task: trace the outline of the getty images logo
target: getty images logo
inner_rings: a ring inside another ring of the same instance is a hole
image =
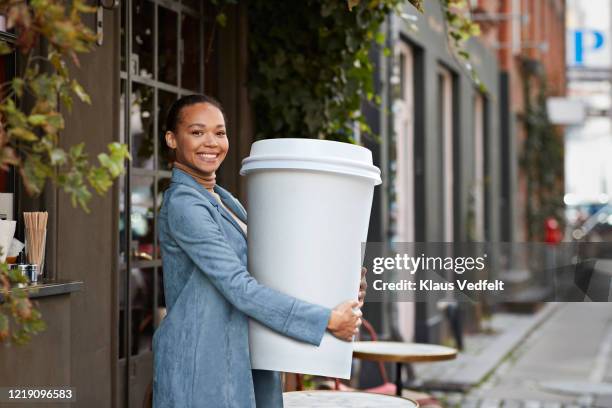
[[[481,256],[475,257],[468,256],[464,257],[459,256],[455,257],[427,256],[424,253],[417,257],[406,254],[397,254],[393,257],[377,257],[373,259],[372,273],[376,274],[381,274],[388,270],[402,271],[406,271],[413,275],[418,271],[433,272],[451,271],[458,274],[462,274],[467,271],[482,271],[486,266],[485,261],[488,256],[486,253]]]

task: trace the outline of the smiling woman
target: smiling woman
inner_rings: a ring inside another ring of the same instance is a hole
[[[155,333],[153,342],[154,364],[153,399],[155,407],[282,407],[282,388],[278,372],[250,369],[248,318],[254,319],[280,333],[299,341],[318,346],[326,329],[342,340],[350,341],[361,323],[360,302],[347,300],[332,310],[288,296],[258,283],[247,271],[246,211],[230,193],[216,184],[216,172],[226,156],[229,146],[224,115],[220,103],[205,95],[190,95],[177,100],[169,111],[165,141],[175,154],[171,185],[165,192],[159,215],[158,232],[162,255],[164,292],[168,313]]]
[[[215,173],[228,152],[229,145],[226,133],[225,120],[221,106],[215,99],[202,95],[191,95],[180,99],[170,109],[166,126],[167,131],[165,136],[167,145],[176,152],[175,165],[185,171],[189,169],[201,173],[197,176],[207,179],[212,189],[215,179]]]

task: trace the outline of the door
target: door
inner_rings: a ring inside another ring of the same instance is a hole
[[[401,40],[395,49],[396,62],[399,75],[399,82],[393,105],[395,155],[393,189],[395,193],[391,211],[394,235],[392,241],[410,243],[415,241],[415,208],[414,121],[415,117],[414,100],[414,56],[411,47]],[[397,328],[400,335],[404,341],[411,341],[414,337],[415,315],[414,302],[396,302],[397,320],[398,324]]]

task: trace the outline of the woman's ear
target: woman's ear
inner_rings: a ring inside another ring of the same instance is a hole
[[[165,134],[165,138],[167,146],[172,149],[176,149],[177,145],[176,141],[176,137],[173,131],[167,131]]]

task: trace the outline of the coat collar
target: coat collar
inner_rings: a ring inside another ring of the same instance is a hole
[[[191,176],[180,169],[174,168],[172,171],[172,182],[186,185],[195,189],[201,193],[220,213],[225,218],[238,229],[241,234],[246,237],[242,229],[228,211],[220,205],[216,198],[205,188],[201,185]],[[214,190],[221,198],[223,204],[233,212],[242,222],[246,223],[247,219],[246,213],[242,207],[237,204],[237,200],[227,191],[218,185],[214,185]]]

